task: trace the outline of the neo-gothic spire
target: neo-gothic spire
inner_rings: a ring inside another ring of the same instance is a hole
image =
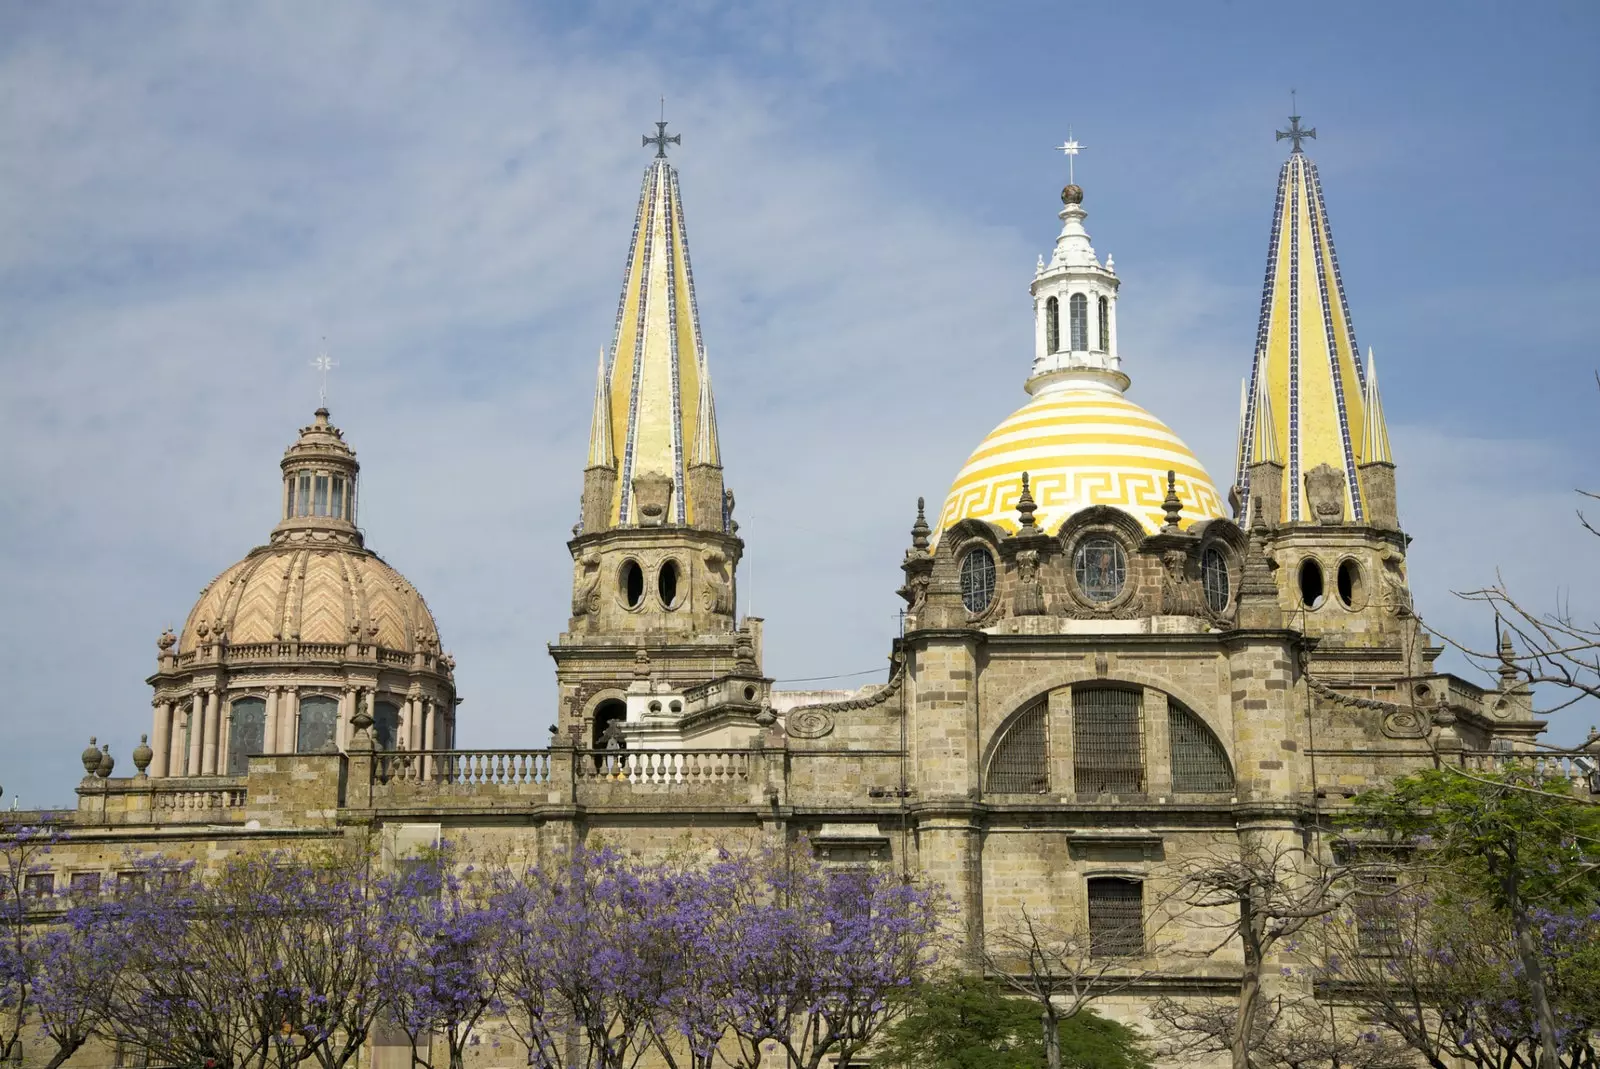
[[[1284,465],[1280,522],[1312,522],[1304,481],[1307,473],[1325,464],[1344,476],[1345,516],[1359,524],[1366,522],[1367,502],[1360,467],[1367,459],[1369,411],[1376,402],[1368,387],[1342,280],[1316,166],[1302,151],[1301,139],[1314,135],[1293,120],[1290,131],[1279,136],[1293,141],[1293,151],[1280,170],[1251,377],[1236,483],[1247,502],[1251,464],[1274,458]],[[1387,435],[1378,434],[1387,457]]]
[[[1379,463],[1394,464],[1378,386],[1378,378],[1373,350],[1369,347],[1366,365],[1366,378],[1364,398],[1365,424],[1360,453],[1362,464]]]
[[[612,437],[605,354],[603,349],[599,355],[596,390],[591,425],[589,452],[586,466],[590,468],[600,467],[615,468],[615,451]]]
[[[691,466],[701,465],[721,467],[720,448],[715,415],[715,405],[708,364],[702,359],[700,381],[700,387],[696,413],[696,433],[689,461]]]
[[[670,479],[672,490],[666,524],[687,525],[695,523],[693,496],[687,493],[686,470],[697,442],[716,442],[714,413],[708,403],[710,386],[704,382],[704,357],[677,173],[663,153],[665,144],[679,142],[658,132],[658,139],[646,138],[646,145],[655,144],[659,152],[644,174],[606,374],[609,432],[618,468],[607,525],[629,525],[639,522],[633,498],[638,479]],[[605,422],[597,406],[595,428]],[[595,463],[593,431],[590,462]]]

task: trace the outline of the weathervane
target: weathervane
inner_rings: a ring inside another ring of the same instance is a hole
[[[667,124],[664,118],[664,96],[661,101],[661,111],[662,119],[656,123],[658,133],[653,137],[642,134],[642,147],[648,147],[653,144],[657,147],[656,158],[666,158],[666,145],[670,143],[681,146],[681,135],[665,135],[665,128]]]
[[[1076,156],[1082,150],[1083,146],[1073,138],[1071,125],[1069,125],[1068,139],[1056,149],[1063,152],[1069,159],[1069,183],[1075,184],[1074,165]]]
[[[1276,131],[1275,140],[1291,139],[1292,145],[1292,154],[1298,155],[1302,153],[1301,140],[1308,138],[1313,139],[1317,138],[1316,128],[1304,128],[1300,126],[1301,116],[1292,112],[1297,112],[1296,93],[1291,89],[1291,105],[1290,126],[1288,130]]]
[[[324,353],[318,356],[311,362],[311,366],[320,373],[319,406],[325,408],[327,403],[327,394],[328,376],[332,369],[338,366],[338,361],[334,360]]]

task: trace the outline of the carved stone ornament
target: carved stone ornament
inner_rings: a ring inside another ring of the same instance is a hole
[[[97,746],[97,737],[91,737],[89,745],[81,754],[81,761],[87,775],[94,775],[100,761],[100,751]]]
[[[785,729],[787,736],[799,739],[819,739],[831,734],[834,729],[834,719],[827,713],[817,709],[808,709],[802,708],[792,712],[786,717]]]
[[[1163,566],[1162,579],[1162,614],[1167,615],[1190,615],[1193,607],[1185,574],[1188,555],[1181,549],[1169,549],[1160,554]]]
[[[598,553],[591,549],[581,554],[576,563],[572,603],[572,613],[574,617],[582,616],[598,611],[599,606],[600,558]]]
[[[1305,474],[1304,478],[1307,497],[1313,516],[1319,524],[1329,525],[1342,523],[1344,518],[1345,492],[1345,475],[1328,464],[1321,464]]]
[[[702,553],[703,570],[700,580],[700,599],[703,610],[711,614],[727,616],[732,614],[731,585],[723,572],[728,559],[718,550],[709,550]]]
[[[158,649],[164,653],[172,648],[176,643],[177,639],[172,629],[168,627],[162,633],[158,640]]]
[[[139,745],[132,752],[132,759],[140,778],[144,777],[154,755],[154,751],[148,744],[148,735],[141,734]]]
[[[670,476],[657,472],[645,472],[634,478],[632,490],[638,526],[653,527],[662,526],[667,523],[674,484]]]
[[[1427,737],[1431,727],[1431,719],[1427,710],[1419,708],[1400,708],[1385,714],[1381,722],[1382,730],[1386,737],[1400,739],[1418,739]]]
[[[1017,553],[1016,558],[1018,574],[1016,590],[1013,596],[1013,614],[1019,616],[1045,614],[1045,602],[1043,586],[1038,577],[1038,552],[1034,550],[1024,550]]]

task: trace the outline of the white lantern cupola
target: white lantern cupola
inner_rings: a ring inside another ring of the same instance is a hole
[[[1116,305],[1119,282],[1109,260],[1101,266],[1083,224],[1087,214],[1082,207],[1083,189],[1071,183],[1062,190],[1061,230],[1049,261],[1041,260],[1031,287],[1035,304],[1036,352],[1027,386],[1030,395],[1069,384],[1076,388],[1094,385],[1121,393],[1130,383],[1121,370],[1117,346]]]

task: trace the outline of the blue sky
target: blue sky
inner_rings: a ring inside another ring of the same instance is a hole
[[[553,718],[554,680],[543,646],[563,627],[571,569],[563,542],[576,513],[595,349],[607,342],[649,126],[664,93],[673,125],[727,464],[749,550],[743,588],[768,622],[767,669],[781,680],[879,669],[895,627],[897,566],[919,494],[938,502],[968,451],[1019,402],[1031,348],[1027,280],[1054,236],[1064,161],[1049,150],[1074,128],[1092,236],[1124,278],[1119,325],[1133,397],[1183,434],[1221,484],[1230,468],[1239,377],[1246,371],[1290,87],[1310,125],[1358,332],[1381,361],[1420,610],[1436,628],[1485,638],[1490,625],[1448,593],[1504,577],[1531,601],[1595,614],[1600,558],[1572,514],[1592,476],[1595,354],[1587,336],[1600,285],[1593,193],[1600,15],[1592,4],[605,4],[551,5],[0,5],[0,528],[0,632],[12,685],[0,785],[27,805],[69,801],[87,736],[111,742],[121,768],[148,721],[155,640],[218,571],[261,542],[277,517],[277,459],[314,407],[321,338],[338,361],[329,403],[361,458],[368,542],[422,589],[459,664],[464,745],[529,745]],[[1587,726],[1573,711],[1558,738]]]

